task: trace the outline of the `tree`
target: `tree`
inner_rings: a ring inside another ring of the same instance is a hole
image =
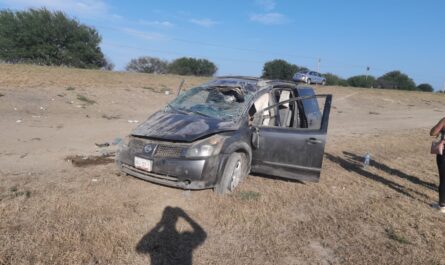
[[[326,85],[337,86],[346,86],[348,85],[346,81],[342,78],[334,74],[330,73],[327,73],[323,74],[323,76],[326,80]]]
[[[419,84],[417,87],[417,91],[418,90],[425,92],[433,92],[434,90],[432,86],[430,84],[426,83],[421,83],[423,84]]]
[[[416,86],[414,81],[405,74],[400,72],[401,71],[392,71],[385,74],[377,79],[374,86],[380,88],[398,89],[403,90],[416,90]]]
[[[0,59],[10,63],[32,63],[44,65],[60,65],[83,68],[100,68],[106,66],[106,61],[99,45],[102,39],[96,30],[80,23],[76,20],[68,18],[64,13],[58,11],[52,12],[45,9],[30,9],[26,11],[16,11],[4,10],[0,11]]]
[[[263,78],[272,79],[288,80],[292,80],[293,75],[301,69],[297,66],[298,65],[288,63],[287,61],[280,59],[274,59],[276,60],[269,61],[264,64],[263,68],[263,72],[262,76]]]
[[[141,57],[134,59],[133,59],[127,64],[126,69],[128,71],[144,73],[148,73],[163,74],[167,73],[168,67],[168,62],[155,57],[143,56],[145,57]]]
[[[346,80],[349,86],[356,87],[371,88],[376,80],[375,77],[371,76],[362,75],[358,75],[349,78]]]
[[[212,62],[206,59],[199,59],[187,57],[183,57],[174,60],[168,67],[168,72],[174,74],[184,75],[207,76],[212,76],[216,73],[217,69],[216,65]]]

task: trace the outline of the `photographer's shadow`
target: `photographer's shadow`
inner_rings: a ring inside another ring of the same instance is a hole
[[[165,207],[163,215],[159,223],[148,233],[140,240],[136,247],[136,251],[139,253],[149,254],[150,256],[152,265],[165,264],[192,264],[193,250],[205,241],[207,235],[203,228],[192,219],[180,208]],[[176,223],[181,216],[193,228],[193,231],[178,232],[176,228]]]

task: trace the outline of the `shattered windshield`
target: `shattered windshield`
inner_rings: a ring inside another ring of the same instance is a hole
[[[197,87],[189,90],[180,95],[168,105],[170,110],[188,114],[194,114],[214,118],[225,120],[237,120],[244,110],[248,101],[253,95],[249,92],[247,93],[239,87],[223,87]]]

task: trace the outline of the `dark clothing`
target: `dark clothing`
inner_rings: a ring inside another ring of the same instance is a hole
[[[441,155],[437,155],[436,159],[439,173],[440,180],[439,189],[439,202],[440,206],[445,206],[445,154]]]

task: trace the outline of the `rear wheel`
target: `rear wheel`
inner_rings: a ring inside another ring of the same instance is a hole
[[[222,176],[220,181],[215,188],[215,192],[222,194],[232,192],[238,185],[247,175],[248,164],[247,159],[245,154],[241,153],[232,153],[229,157],[227,162]]]

